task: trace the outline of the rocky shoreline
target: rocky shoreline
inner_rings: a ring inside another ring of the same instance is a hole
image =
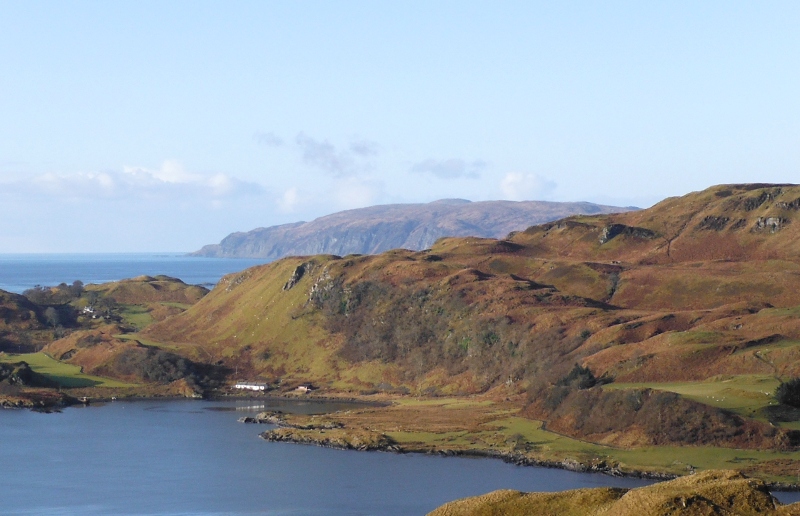
[[[38,390],[36,391],[30,391],[13,394],[6,394],[0,395],[0,408],[5,409],[27,409],[46,413],[57,412],[66,407],[74,405],[84,404],[85,402],[71,396],[58,392],[50,390]]]
[[[508,463],[517,465],[558,469],[582,473],[598,473],[617,477],[646,479],[658,481],[673,480],[682,476],[675,474],[642,470],[623,470],[602,460],[585,463],[573,459],[555,460],[537,459],[521,453],[498,450],[466,449],[439,449],[418,448],[399,444],[383,433],[362,429],[354,430],[348,429],[340,422],[331,420],[325,415],[300,417],[276,411],[266,411],[252,417],[248,416],[239,418],[238,422],[254,424],[269,424],[278,427],[261,433],[259,437],[267,441],[309,445],[342,450],[363,451],[379,451],[397,453],[416,453],[456,457],[470,457],[498,459]],[[800,491],[800,484],[765,482],[771,491]]]
[[[530,466],[550,468],[586,473],[599,473],[619,477],[650,479],[660,481],[676,479],[679,475],[650,471],[624,471],[608,464],[604,461],[584,463],[570,459],[556,461],[535,459],[520,453],[489,450],[438,449],[434,450],[404,446],[394,441],[385,434],[364,429],[354,430],[346,429],[342,423],[329,420],[323,416],[317,417],[318,422],[297,422],[289,415],[273,411],[261,413],[254,417],[241,417],[238,422],[256,424],[271,424],[278,428],[263,432],[258,436],[267,441],[311,445],[335,449],[361,451],[380,451],[398,453],[421,453],[431,455],[490,458],[521,466]],[[800,490],[800,486],[785,485],[781,484],[773,487],[780,490]]]

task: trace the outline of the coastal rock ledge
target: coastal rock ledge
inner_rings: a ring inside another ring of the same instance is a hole
[[[259,434],[262,439],[275,442],[287,442],[320,446],[339,449],[365,451],[399,451],[390,438],[384,434],[367,430],[346,430],[338,428],[327,430],[286,428],[279,428]]]

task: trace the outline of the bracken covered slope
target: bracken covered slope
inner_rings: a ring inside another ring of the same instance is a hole
[[[795,446],[797,437],[752,420],[667,393],[636,389],[619,393],[600,386],[604,383],[693,382],[745,375],[784,378],[800,374],[800,187],[789,185],[724,185],[661,202],[648,210],[610,215],[577,216],[530,228],[502,240],[445,237],[423,252],[396,250],[373,256],[324,256],[289,258],[224,278],[211,293],[186,312],[147,329],[144,337],[172,345],[195,360],[218,361],[246,376],[308,382],[336,390],[412,392],[431,395],[477,393],[505,384],[528,394],[528,416],[546,420],[551,429],[603,443],[622,445],[701,443],[753,448]],[[593,380],[585,384],[562,382],[576,363],[589,369]],[[670,432],[636,416],[641,411],[659,415],[672,424]],[[621,407],[610,419],[604,410]]]

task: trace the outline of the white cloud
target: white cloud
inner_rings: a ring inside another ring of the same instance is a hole
[[[501,181],[500,188],[505,199],[521,201],[522,200],[532,200],[545,197],[556,187],[555,183],[536,174],[513,172],[507,174]]]
[[[126,166],[120,171],[92,172],[65,174],[47,173],[27,179],[6,183],[3,189],[6,193],[14,195],[20,194],[33,197],[50,197],[65,200],[78,200],[121,199],[161,199],[185,202],[219,200],[263,192],[263,188],[258,184],[244,182],[232,176],[220,173],[214,174],[190,173],[176,160],[167,160],[158,169]]]
[[[186,171],[181,163],[175,160],[165,160],[159,169],[150,169],[138,167],[131,167],[127,166],[123,168],[125,173],[138,178],[143,178],[146,180],[150,178],[166,183],[172,183],[176,184],[183,183],[194,183],[203,181],[203,177],[196,174],[191,174]]]
[[[276,209],[262,186],[244,182],[230,175],[221,173],[209,174],[191,171],[174,161],[169,161],[156,168],[124,167],[116,171],[76,173],[50,173],[9,181],[0,179],[0,233],[9,237],[1,243],[5,252],[46,251],[51,252],[192,250],[213,242],[233,231],[268,225]],[[24,211],[26,217],[17,216]]]
[[[380,197],[383,187],[381,183],[374,181],[353,177],[349,177],[338,181],[334,184],[333,193],[333,197],[339,209],[351,209],[369,206],[375,204],[377,199]]]
[[[297,187],[291,187],[282,194],[281,198],[277,202],[279,210],[285,213],[290,213],[295,212],[300,202],[300,199]]]

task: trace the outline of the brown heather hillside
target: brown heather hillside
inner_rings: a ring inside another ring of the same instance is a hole
[[[23,296],[0,290],[0,352],[5,351],[9,352],[30,351],[44,344],[47,340],[45,325],[42,320],[43,308],[36,305]]]
[[[87,286],[86,291],[100,293],[105,297],[113,299],[117,304],[175,303],[190,305],[195,303],[207,294],[210,290],[198,285],[188,285],[179,279],[161,275],[153,277],[145,275],[130,279],[126,279],[119,281]]]
[[[79,298],[72,300],[71,306],[78,314],[76,327],[71,329],[67,334],[44,347],[43,351],[58,360],[80,367],[82,372],[93,375],[108,376],[134,383],[168,384],[180,380],[188,383],[188,387],[198,391],[218,385],[225,369],[206,364],[197,364],[168,350],[151,347],[125,335],[139,326],[143,327],[155,321],[161,321],[182,312],[209,292],[203,287],[186,284],[178,279],[165,276],[141,276],[136,278],[96,285],[88,285]]]
[[[734,471],[708,471],[670,481],[634,489],[608,488],[583,489],[551,493],[525,493],[508,490],[497,491],[484,495],[450,502],[431,512],[428,516],[485,516],[496,515],[513,516],[517,515],[568,516],[685,516],[730,515],[745,516],[758,514],[775,516],[800,514],[800,504],[783,505],[772,497],[763,482],[745,477]]]
[[[791,185],[724,185],[664,201],[647,210],[619,214],[572,217],[510,235],[508,239],[442,238],[427,252],[391,251],[375,256],[289,258],[229,276],[188,311],[146,328],[144,338],[167,344],[196,361],[219,362],[245,376],[292,382],[310,381],[327,389],[367,392],[384,391],[434,395],[479,393],[502,386],[527,396],[526,413],[569,435],[620,446],[701,443],[742,448],[793,448],[799,440],[793,431],[776,428],[748,413],[731,414],[721,405],[648,389],[656,382],[713,382],[725,378],[786,378],[800,374],[800,187]],[[576,363],[588,368],[596,381],[582,385],[561,382]],[[636,382],[622,395],[611,387]],[[742,396],[766,396],[756,388]]]

